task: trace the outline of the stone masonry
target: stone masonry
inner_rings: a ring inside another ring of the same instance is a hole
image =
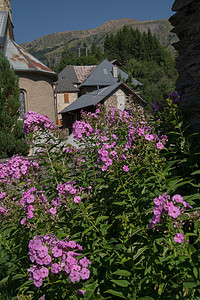
[[[181,92],[181,100],[180,104],[183,112],[188,121],[193,124],[194,129],[200,132],[200,0],[175,0],[173,5],[172,10],[176,12],[169,20],[174,27],[172,32],[176,33],[179,39],[177,43],[173,44],[174,48],[178,51],[178,57],[176,61],[179,74],[176,86],[177,91]]]

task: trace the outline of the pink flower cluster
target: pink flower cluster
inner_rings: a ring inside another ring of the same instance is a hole
[[[68,237],[61,241],[60,241],[52,234],[48,234],[44,236],[35,236],[29,243],[29,256],[32,263],[36,263],[31,266],[29,270],[30,276],[30,280],[33,279],[34,285],[38,287],[42,286],[43,282],[46,278],[52,274],[61,274],[65,276],[69,276],[70,282],[78,282],[82,279],[83,280],[89,279],[90,273],[88,267],[91,263],[86,257],[80,258],[83,255],[79,252],[82,250],[82,247],[74,241],[69,241]]]
[[[163,149],[167,141],[167,135],[162,135],[160,139],[156,133],[155,135],[153,128],[150,127],[144,117],[141,111],[134,109],[130,111],[123,111],[112,108],[105,112],[103,107],[98,106],[95,113],[83,113],[83,121],[75,124],[74,127],[74,138],[80,140],[85,135],[90,135],[90,142],[86,146],[87,148],[90,144],[92,148],[91,151],[97,151],[97,166],[100,167],[103,172],[108,171],[114,171],[114,168],[118,168],[124,172],[129,172],[132,165],[144,160],[146,155],[148,156],[148,160],[156,161],[158,153]],[[91,130],[86,132],[85,128],[86,124],[91,126]]]
[[[1,163],[0,166],[0,181],[1,183],[5,182],[7,184],[17,180],[18,182],[21,177],[23,181],[24,179],[29,174],[33,174],[32,175],[39,169],[39,165],[35,162],[33,162],[21,156],[15,155],[9,159],[6,163]]]
[[[73,133],[74,139],[78,140],[82,140],[83,136],[89,136],[92,132],[93,134],[94,130],[90,124],[86,122],[82,121],[76,121],[75,123],[74,121],[73,128]]]
[[[44,130],[53,131],[56,127],[54,123],[45,115],[42,115],[37,113],[33,111],[28,111],[25,115],[23,129],[25,134],[26,134],[30,132],[35,132],[39,130]]]
[[[151,220],[149,224],[149,228],[155,228],[155,225],[159,223],[165,223],[167,218],[169,218],[173,223],[175,228],[181,229],[184,224],[182,217],[186,213],[186,209],[189,208],[193,209],[192,208],[183,198],[182,196],[178,194],[174,195],[171,200],[171,198],[169,194],[168,196],[165,192],[163,195],[159,195],[158,197],[153,200],[155,205],[154,208],[154,215]],[[184,239],[184,235],[181,233],[177,233],[174,239],[175,242],[181,243]]]
[[[73,198],[74,203],[79,203],[81,200],[81,195],[83,192],[83,188],[79,187],[75,187],[75,183],[74,181],[72,182],[67,182],[63,184],[61,182],[57,187],[58,193],[60,197],[64,197],[63,196],[68,200],[72,198]]]

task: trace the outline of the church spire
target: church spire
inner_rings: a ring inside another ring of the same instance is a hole
[[[12,23],[12,14],[10,0],[0,0],[0,10],[3,11],[7,11],[9,12],[9,16]]]

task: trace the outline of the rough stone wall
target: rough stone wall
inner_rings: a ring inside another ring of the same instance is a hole
[[[49,118],[55,122],[55,103],[54,99],[53,82],[50,77],[39,75],[41,74],[27,73],[19,73],[15,72],[19,77],[19,87],[24,90],[26,94],[25,101],[25,105],[26,111],[34,111],[38,113],[47,115]]]
[[[177,91],[181,91],[181,102],[180,102],[182,110],[187,120],[192,123],[194,128],[200,131],[200,0],[175,0],[172,10],[177,12],[169,20],[174,27],[172,31],[178,35],[179,41],[173,45],[178,52],[177,65],[179,75],[176,87]]]

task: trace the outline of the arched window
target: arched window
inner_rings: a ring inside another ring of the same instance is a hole
[[[26,111],[25,104],[25,96],[26,94],[24,90],[20,90],[20,94],[19,99],[21,104],[20,109],[20,118],[22,118],[23,120]]]

